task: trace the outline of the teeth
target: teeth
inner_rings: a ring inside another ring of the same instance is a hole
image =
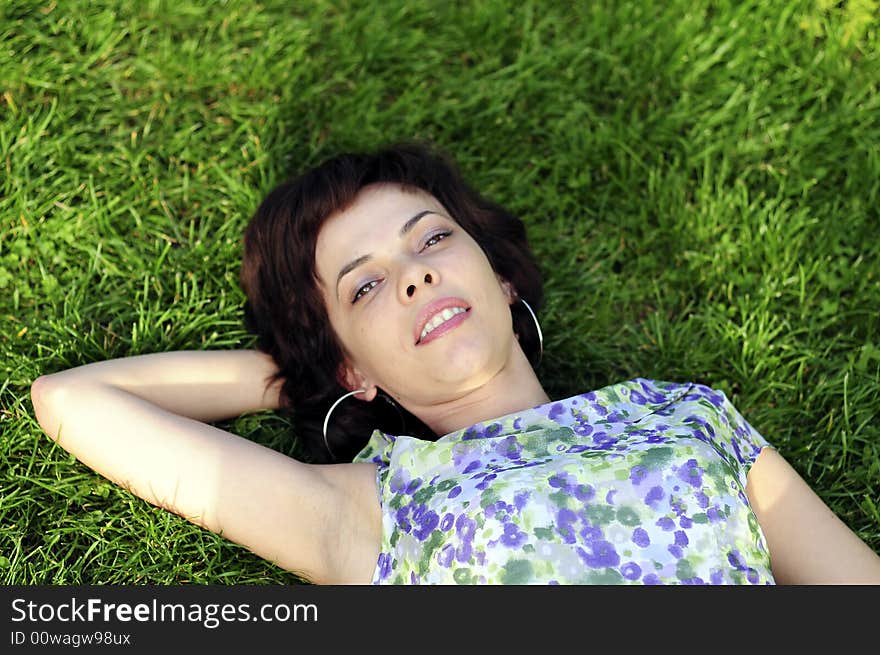
[[[437,313],[432,320],[425,325],[420,336],[420,340],[437,327],[457,314],[464,313],[466,309],[458,307],[444,309],[442,312]]]

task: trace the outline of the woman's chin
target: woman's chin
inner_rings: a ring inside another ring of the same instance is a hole
[[[476,387],[480,386],[497,373],[504,364],[504,357],[483,344],[451,343],[442,351],[442,361],[428,373],[428,377],[435,380],[439,383],[467,387]]]

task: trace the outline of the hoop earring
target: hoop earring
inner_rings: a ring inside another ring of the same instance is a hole
[[[542,359],[543,353],[543,337],[541,329],[535,314],[532,309],[526,301],[521,297],[519,298],[527,309],[532,317],[536,326],[539,338],[540,351],[538,365]]]
[[[339,403],[349,396],[359,393],[364,393],[365,389],[358,389],[345,394],[335,401],[327,413],[323,425],[323,436],[326,448],[333,458],[336,459],[335,455],[330,448],[327,437],[327,431],[330,415]],[[406,421],[401,411],[401,407],[388,396],[383,393],[376,396],[381,398],[394,407],[398,414],[401,424],[401,430],[405,432],[406,426]]]
[[[327,428],[330,416],[332,412],[340,402],[341,403],[345,398],[358,393],[365,393],[366,389],[360,389],[346,393],[335,401],[326,414],[323,426],[323,436],[326,448],[333,458],[336,459],[335,455],[330,448],[327,437]]]

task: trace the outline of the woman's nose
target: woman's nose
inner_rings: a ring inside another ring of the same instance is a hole
[[[434,283],[437,275],[429,272],[424,272],[422,279],[422,285],[430,285]],[[411,283],[406,286],[406,294],[407,298],[412,298],[415,293],[417,288],[416,284]]]

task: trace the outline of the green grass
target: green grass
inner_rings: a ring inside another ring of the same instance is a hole
[[[39,375],[106,358],[167,350],[252,347],[241,325],[243,296],[237,284],[241,232],[263,194],[289,174],[341,150],[411,139],[433,142],[456,157],[470,182],[523,217],[545,275],[547,303],[540,314],[546,348],[539,374],[552,398],[635,377],[699,381],[725,391],[752,425],[776,446],[835,512],[875,550],[880,551],[880,311],[880,9],[874,0],[832,3],[694,2],[437,2],[405,0],[362,2],[26,2],[13,0],[0,5],[0,580],[6,584],[295,583],[299,580],[235,545],[131,496],[78,463],[44,435],[33,417],[28,386]],[[296,452],[286,420],[266,412],[219,425],[286,452]]]

